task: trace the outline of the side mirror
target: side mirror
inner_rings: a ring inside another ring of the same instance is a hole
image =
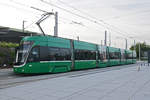
[[[20,48],[18,47],[16,47],[15,50],[15,54],[16,54],[18,49]]]

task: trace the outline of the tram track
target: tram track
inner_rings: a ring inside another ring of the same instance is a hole
[[[99,73],[115,70],[119,70],[123,68],[126,68],[138,65],[139,64],[132,64],[130,65],[118,66],[103,68],[88,69],[84,70],[74,71],[64,73],[50,74],[33,75],[24,75],[14,74],[12,70],[12,69],[5,70],[4,72],[0,71],[0,89],[8,88],[9,87],[13,87],[19,85],[26,84],[26,83],[38,81],[43,80],[51,79],[59,77],[67,76],[69,78],[78,77],[91,74]]]

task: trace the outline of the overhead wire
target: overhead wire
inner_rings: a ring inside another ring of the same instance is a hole
[[[135,16],[137,14],[146,13],[150,12],[150,10],[140,10],[142,11],[131,12],[133,13],[128,13],[123,15],[110,17],[111,18],[106,18],[106,20],[111,20],[118,19],[129,16]]]
[[[103,25],[96,21],[90,19],[86,17],[82,16],[78,14],[76,14],[68,10],[61,7],[58,7],[58,6],[51,3],[49,2],[49,4],[51,4],[51,5],[60,9],[62,9],[69,13],[70,13],[79,17],[87,20],[102,26],[102,27],[106,28],[106,26]],[[17,2],[13,0],[10,0],[13,2],[21,6],[28,7],[33,9],[37,7],[30,6],[25,4],[23,4],[19,2]],[[33,22],[28,26],[27,27],[27,28],[35,23]],[[47,2],[43,0],[40,0],[46,3],[48,3],[48,2]],[[88,14],[84,13],[85,14],[91,17],[93,16],[91,16]],[[77,10],[75,7],[73,8],[76,10]],[[83,13],[83,12],[79,10],[77,11],[79,11]],[[73,21],[71,22],[75,22],[77,21]],[[44,11],[45,12],[43,9],[42,12]],[[66,3],[65,2],[65,4],[66,4]],[[70,7],[71,7],[71,6],[70,5]],[[95,17],[93,17],[93,18],[94,18]],[[107,27],[107,28],[108,28],[109,27]]]
[[[86,13],[86,12],[82,11],[74,7],[75,7],[65,2],[60,0],[57,0],[60,3],[64,4],[65,6],[67,6],[83,14],[89,16],[91,18],[95,19],[95,20],[99,21],[107,25],[110,26],[109,28],[107,27],[108,30],[110,31],[111,30],[118,29],[114,31],[117,32],[120,35],[121,34],[122,36],[125,36],[126,38],[128,38],[128,39],[133,39],[133,36],[131,36],[131,35],[129,36],[129,33],[128,32],[126,32],[119,29],[119,28],[116,27],[117,26],[111,25],[102,20],[99,20],[98,18],[95,17],[90,15],[89,13]],[[149,12],[149,10],[144,10],[144,14],[145,12]],[[134,39],[135,39],[135,36],[134,36]],[[136,13],[138,13],[137,11]],[[133,34],[133,31],[132,34]],[[111,27],[113,27],[111,28]],[[112,28],[114,28],[112,29]],[[131,33],[131,32],[130,32]]]
[[[128,32],[126,32],[118,31],[121,30],[107,23],[102,20],[100,20],[95,17],[91,16],[91,15],[80,10],[64,2],[60,0],[57,0],[62,3],[63,3],[63,4],[68,6],[79,12],[84,14],[85,15],[89,16],[87,17],[83,16],[80,15],[72,12],[73,11],[68,10],[64,8],[51,3],[44,0],[39,0],[46,4],[48,4],[55,7],[65,11],[78,17],[82,18],[91,22],[99,25],[105,28],[113,30],[115,29],[112,29],[114,28],[118,29],[116,30],[115,31],[115,32],[120,35],[121,33],[123,37],[124,36],[125,36],[131,39],[129,35],[127,34],[123,34]],[[32,6],[27,5],[20,3],[17,2],[13,0],[10,1],[13,1],[15,3],[23,6],[32,8]],[[90,17],[93,19],[87,18],[89,17]],[[101,24],[102,22],[104,24]],[[31,25],[33,24],[32,22]],[[99,23],[100,21],[101,23]],[[113,28],[110,28],[112,27],[113,27]]]
[[[31,9],[38,9],[36,7],[25,4],[18,2],[14,0],[10,0],[11,2],[20,6],[22,6],[26,8],[31,8],[29,9],[33,8]],[[26,29],[30,27],[34,25],[32,24],[35,24],[37,20],[32,21],[29,25],[28,25],[24,28]],[[40,15],[41,16],[41,14],[37,12],[36,13],[32,11],[28,10],[28,12],[33,13],[37,14],[35,15]],[[36,16],[39,20],[40,17]],[[47,12],[43,10],[41,10],[44,12]],[[16,7],[15,6],[15,8],[16,8]]]
[[[128,32],[122,32],[118,30],[113,29],[117,27],[111,25],[107,23],[102,20],[97,19],[96,17],[92,16],[91,15],[84,12],[66,3],[62,1],[58,0],[60,2],[67,6],[68,6],[74,9],[75,10],[80,11],[78,12],[83,13],[88,16],[92,18],[93,19],[91,19],[87,17],[82,16],[78,14],[74,13],[71,11],[64,8],[51,3],[52,2],[48,2],[44,0],[39,0],[43,2],[44,2],[44,3],[55,7],[65,11],[72,14],[76,16],[87,20],[96,24],[100,25],[105,28],[110,29],[116,32],[117,34],[125,36],[129,38],[131,38],[128,36],[130,35],[126,33]],[[104,24],[101,24],[102,22]],[[99,23],[100,21],[101,23]]]
[[[19,5],[22,6],[30,8],[43,12],[49,12],[44,10],[43,10],[33,6],[28,5],[18,2],[17,2],[14,0],[9,0],[12,1],[14,3]],[[31,26],[37,22],[33,21],[32,22],[32,23],[26,27],[24,28],[27,28]],[[70,23],[74,23],[77,24],[78,22],[71,20]],[[66,20],[68,20],[67,18]],[[63,23],[64,23],[64,22],[63,21]],[[81,24],[80,23],[80,25],[81,25]],[[83,25],[82,24],[82,26],[83,26]]]
[[[106,27],[104,25],[99,23],[96,21],[84,16],[82,16],[78,14],[74,13],[71,11],[62,7],[56,5],[51,3],[52,2],[48,2],[44,0],[39,0],[44,3],[52,6],[64,11],[76,16],[89,21],[100,25],[103,27]]]
[[[33,13],[37,15],[41,15],[37,12],[34,12],[29,10],[18,7],[11,5],[7,5],[17,9],[21,9],[22,10],[33,14]],[[10,0],[11,2],[20,6],[22,6],[26,8],[29,8],[31,6],[18,2],[17,2],[14,0]]]
[[[122,32],[118,31],[119,30],[121,29],[119,29],[113,25],[111,25],[102,20],[100,20],[97,18],[93,16],[92,16],[89,14],[74,7],[75,6],[70,5],[67,3],[63,1],[59,0],[56,0],[59,2],[77,11],[81,13],[90,17],[103,23],[109,26],[110,26],[109,29],[107,26],[108,30],[110,29],[110,27],[112,27],[117,29],[117,32],[118,32],[123,35],[128,37],[129,39],[130,37],[129,38],[128,35],[122,33],[128,33],[126,32]],[[114,29],[113,28],[113,30],[114,30]]]

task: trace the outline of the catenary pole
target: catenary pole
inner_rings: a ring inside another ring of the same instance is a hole
[[[136,44],[134,39],[134,49],[136,52]]]
[[[107,46],[107,31],[105,29],[105,46]]]
[[[111,46],[111,32],[109,30],[109,46]]]
[[[140,42],[139,45],[139,62],[141,59],[141,51]]]
[[[22,30],[24,34],[25,26],[25,22],[27,21],[23,20],[22,26]]]
[[[57,38],[58,34],[58,12],[55,12],[55,21],[54,32],[54,36],[56,36]]]
[[[126,45],[125,49],[127,50],[128,46],[127,48],[127,39],[125,39],[126,43]]]

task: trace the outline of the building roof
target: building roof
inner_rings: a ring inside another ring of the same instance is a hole
[[[30,36],[33,35],[31,36],[42,35],[40,34],[35,32],[27,31],[25,29],[24,33],[23,30],[19,29],[18,29],[7,27],[0,26],[0,41],[11,42],[15,43],[19,43],[22,38],[26,36]]]

